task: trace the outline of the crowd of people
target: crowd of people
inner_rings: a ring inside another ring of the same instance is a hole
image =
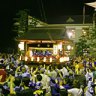
[[[0,54],[0,96],[39,96],[95,96],[96,94],[95,85],[96,87],[96,60],[95,58],[85,57],[76,57],[72,59],[68,62],[65,62],[61,64],[43,64],[37,65],[39,64],[33,65],[27,65],[25,61],[19,60],[19,56],[17,55],[5,55]]]

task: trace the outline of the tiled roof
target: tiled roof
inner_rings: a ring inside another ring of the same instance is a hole
[[[21,36],[17,39],[24,40],[57,40],[68,39],[67,35],[64,29],[38,29],[40,28],[32,30],[31,30],[27,32],[26,32]]]

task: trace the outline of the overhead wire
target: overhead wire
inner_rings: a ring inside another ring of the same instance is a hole
[[[44,18],[44,21],[47,22],[47,17],[46,18],[45,9],[44,9],[44,4],[42,0],[40,0],[40,3],[41,3],[41,7],[39,6],[40,8],[41,17],[44,17],[42,19]],[[51,35],[49,32],[47,32],[47,34],[51,41],[53,41],[53,39]],[[48,31],[48,30],[47,30]]]
[[[41,6],[43,13],[45,23],[46,21],[47,23],[47,20],[44,8],[44,4],[42,0],[40,0],[41,2]]]
[[[41,19],[43,19],[43,15],[42,11],[39,0],[37,0],[38,5],[40,13]]]

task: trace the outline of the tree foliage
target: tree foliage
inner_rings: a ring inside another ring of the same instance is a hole
[[[76,43],[76,54],[77,56],[81,56],[85,53],[83,52],[89,51],[87,50],[89,47],[89,45],[88,45],[86,37],[83,35],[79,38],[79,42]]]
[[[22,9],[24,10],[19,10],[16,14],[16,18],[14,18],[14,29],[12,29],[18,33],[18,36],[20,36],[24,34],[24,33],[28,31],[28,10],[26,9]]]
[[[96,28],[95,27],[93,28],[90,30],[89,29],[89,33],[86,35],[85,36],[83,35],[80,37],[79,42],[76,43],[76,54],[79,55],[83,55],[85,51],[86,52],[90,54],[88,55],[95,56],[96,54]]]
[[[96,27],[95,27],[90,31],[89,36],[89,43],[90,53],[93,57],[94,56],[96,55]]]

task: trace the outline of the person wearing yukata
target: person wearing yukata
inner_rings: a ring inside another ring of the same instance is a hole
[[[90,77],[88,82],[85,94],[85,96],[93,96],[94,94],[94,90],[92,86],[93,84],[92,78]]]
[[[75,72],[78,76],[79,72],[79,65],[80,64],[76,63],[75,68]]]

